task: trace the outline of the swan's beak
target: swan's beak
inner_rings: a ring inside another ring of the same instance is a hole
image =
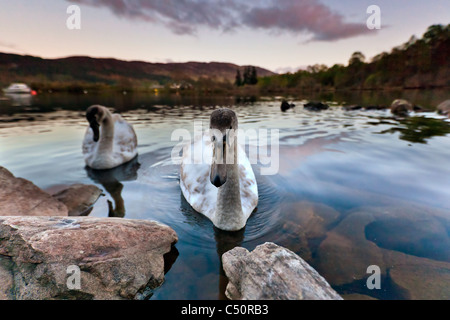
[[[227,175],[226,164],[213,164],[212,163],[211,168],[210,180],[213,185],[218,188],[222,186],[227,180]]]
[[[95,119],[91,120],[93,121],[89,120],[90,126],[93,132],[93,140],[96,142],[98,142],[99,138],[99,125]]]
[[[227,180],[227,166],[225,163],[225,154],[224,145],[221,140],[213,143],[213,157],[211,166],[210,179],[211,183],[218,188],[222,186]]]

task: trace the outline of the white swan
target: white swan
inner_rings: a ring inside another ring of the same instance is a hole
[[[86,117],[90,125],[87,129],[83,142],[82,147],[85,163],[90,167],[94,169],[111,169],[127,162],[133,159],[137,154],[137,138],[132,126],[125,121],[119,114],[113,114],[105,107],[98,105],[93,105],[87,109]]]
[[[182,158],[180,174],[180,187],[185,198],[194,209],[209,218],[217,228],[228,231],[236,231],[245,227],[247,220],[258,203],[258,191],[255,176],[250,163],[243,148],[237,142],[237,135],[238,123],[236,114],[230,109],[224,108],[216,110],[211,114],[210,123],[210,131],[192,144],[184,148]]]

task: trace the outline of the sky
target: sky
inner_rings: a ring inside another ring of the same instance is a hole
[[[318,63],[330,66],[336,63],[346,64],[353,52],[360,51],[369,59],[378,54],[406,42],[412,35],[421,36],[431,24],[450,24],[450,0],[369,0],[205,0],[0,0],[0,52],[6,52],[53,58],[81,55],[153,62],[185,62],[189,61],[210,62],[228,62],[240,65],[255,65],[277,72],[287,72]],[[81,29],[69,30],[66,23],[69,15],[66,8],[76,4],[80,9]],[[366,23],[370,15],[366,9],[371,5],[378,5],[381,13],[381,29],[368,29]]]

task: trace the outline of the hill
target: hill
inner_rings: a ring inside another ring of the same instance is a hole
[[[347,66],[336,64],[329,68],[324,65],[309,66],[306,70],[301,70],[295,73],[290,73],[260,78],[258,83],[260,88],[263,92],[292,91],[312,91],[350,89],[357,90],[400,89],[417,89],[450,87],[450,25],[431,25],[419,40],[413,36],[406,42],[388,52],[382,52],[367,62],[363,53],[359,51],[352,54]]]
[[[118,86],[122,88],[145,88],[162,86],[174,83],[189,85],[205,82],[218,83],[232,85],[235,79],[237,69],[243,71],[246,66],[240,66],[229,63],[211,62],[207,63],[197,62],[175,63],[152,63],[140,61],[125,61],[109,58],[95,58],[83,56],[77,56],[58,59],[47,59],[31,56],[25,56],[14,54],[0,53],[0,85],[5,86],[12,82],[25,82],[37,89],[96,86]],[[259,76],[268,76],[276,74],[263,68],[255,67]]]

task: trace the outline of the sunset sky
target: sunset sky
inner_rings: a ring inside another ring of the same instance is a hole
[[[0,52],[5,52],[34,55],[49,58],[83,55],[153,62],[219,61],[235,63],[241,65],[255,65],[279,72],[289,71],[312,64],[321,63],[331,66],[335,63],[346,63],[353,51],[362,51],[368,58],[406,42],[412,35],[421,36],[430,24],[450,24],[450,2],[446,0],[425,1],[421,0],[346,0],[342,1],[320,0],[259,0],[255,1],[233,0],[52,0],[0,0]],[[74,4],[81,8],[81,30],[70,30],[66,27],[67,7]],[[381,30],[370,30],[366,27],[367,7],[374,4],[381,8]]]

